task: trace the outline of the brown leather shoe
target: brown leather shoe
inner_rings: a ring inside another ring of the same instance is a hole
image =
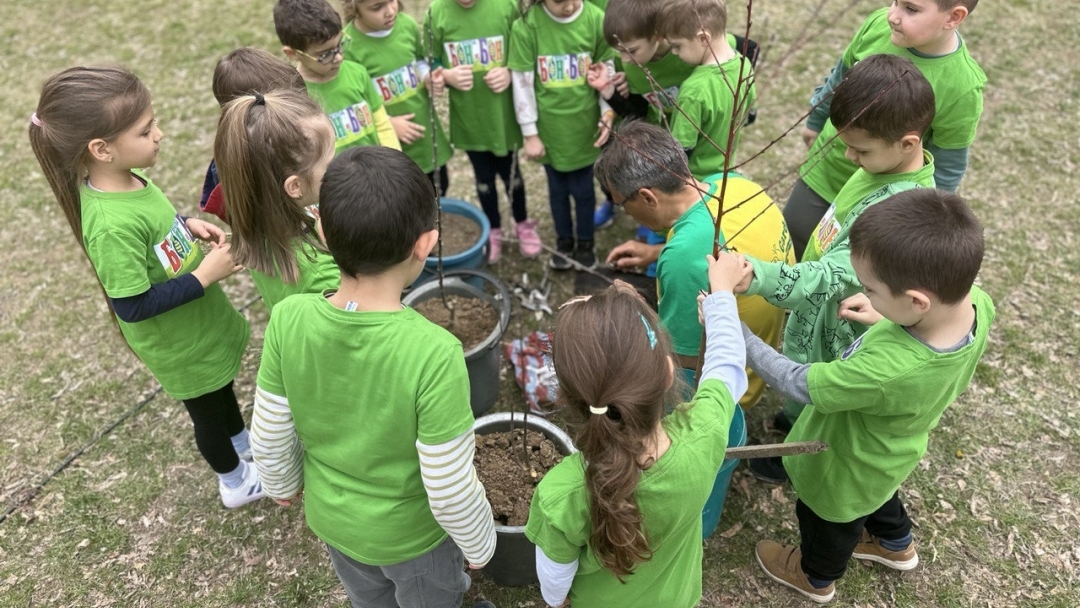
[[[798,592],[816,603],[827,603],[833,600],[835,593],[835,584],[831,583],[825,588],[817,589],[811,583],[800,565],[801,553],[799,547],[785,546],[770,540],[764,540],[757,543],[755,552],[758,563],[764,572],[772,579]]]
[[[914,541],[905,549],[898,551],[892,551],[881,546],[878,538],[870,535],[864,529],[862,539],[854,549],[853,556],[858,559],[876,562],[895,570],[906,571],[913,569],[918,565],[919,560]]]

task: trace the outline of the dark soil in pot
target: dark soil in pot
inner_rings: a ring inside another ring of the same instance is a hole
[[[448,330],[462,342],[465,351],[472,349],[486,339],[500,322],[499,313],[489,302],[475,298],[448,294],[446,299],[454,311],[448,309],[441,298],[435,297],[424,301],[414,306],[415,310],[432,322]]]
[[[525,466],[522,445],[523,429],[517,428],[509,432],[500,432],[476,436],[476,450],[474,461],[478,476],[485,488],[496,522],[501,525],[522,526],[527,522],[531,500],[536,486],[546,473],[564,458],[553,442],[540,432],[531,429],[528,435],[528,467]]]

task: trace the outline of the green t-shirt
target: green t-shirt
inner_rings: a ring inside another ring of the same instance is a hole
[[[511,87],[496,95],[482,80],[490,69],[507,66],[508,46],[512,25],[518,14],[515,0],[482,0],[469,9],[462,8],[455,0],[435,0],[431,5],[427,26],[432,33],[433,57],[444,69],[471,64],[474,77],[473,88],[467,92],[448,87],[450,114],[450,139],[456,148],[473,151],[488,151],[502,157],[522,146],[522,136],[515,117]]]
[[[739,82],[741,69],[743,82],[739,87],[739,108],[735,114],[743,117],[756,100],[756,88],[753,83],[753,72],[749,60],[737,54],[734,58],[718,66],[706,65],[696,67],[680,88],[677,100],[682,112],[675,112],[672,119],[671,133],[684,149],[692,149],[688,167],[695,178],[700,179],[725,170],[724,154],[726,150],[735,101],[733,93]],[[738,142],[742,128],[736,131],[733,156],[737,155]]]
[[[924,150],[924,165],[916,171],[898,174],[872,174],[860,168],[850,178],[837,195],[834,202],[828,209],[811,235],[802,259],[806,261],[817,261],[840,232],[852,210],[868,197],[874,197],[874,203],[901,191],[917,187],[935,188],[933,156]]]
[[[910,59],[931,84],[935,97],[935,115],[930,128],[923,138],[924,147],[936,146],[948,150],[966,148],[973,143],[983,107],[982,93],[986,82],[985,74],[970,55],[966,44],[961,39],[957,50],[945,56],[926,57],[892,44],[890,27],[887,20],[888,8],[881,8],[870,15],[843,54],[843,63],[849,69],[859,60],[874,54],[892,54]],[[833,201],[850,176],[855,172],[856,166],[845,157],[846,145],[836,136],[836,127],[828,120],[810,150],[807,161],[800,170],[803,181],[816,193],[828,201]]]
[[[402,150],[426,173],[434,172],[429,94],[421,77],[418,62],[425,60],[426,56],[420,30],[415,20],[407,14],[399,13],[389,34],[384,37],[373,36],[362,32],[351,22],[345,26],[345,34],[351,37],[352,43],[345,51],[345,59],[360,63],[369,71],[375,91],[391,116],[415,114],[411,120],[425,128],[424,135],[409,145],[402,142]],[[439,166],[444,165],[453,153],[440,121],[435,117],[434,122]]]
[[[643,69],[634,63],[622,63],[621,68],[625,74],[631,93],[644,96],[649,103],[648,113],[646,119],[648,123],[666,126],[673,117],[674,103],[678,98],[680,87],[696,67],[682,61],[675,53],[669,52],[663,58],[643,64],[660,89],[651,82]]]
[[[79,190],[82,213],[83,242],[88,256],[108,297],[119,298],[135,296],[198,267],[204,256],[199,246],[161,190],[139,173],[147,187],[131,192],[99,192],[82,185]],[[202,297],[142,321],[130,323],[117,319],[120,329],[128,343],[169,395],[178,400],[191,399],[224,387],[236,376],[249,338],[249,326],[245,319],[232,305],[220,286],[216,283],[206,288]]]
[[[577,558],[580,562],[568,596],[574,606],[617,606],[621,608],[653,607],[688,608],[696,606],[702,594],[702,512],[724,457],[730,424],[736,406],[726,386],[719,380],[709,379],[702,382],[689,408],[681,407],[663,419],[664,428],[671,440],[671,446],[652,467],[642,472],[633,496],[643,516],[643,524],[653,555],[652,559],[637,566],[633,574],[620,583],[614,575],[602,567],[588,543],[591,530],[588,490],[584,482],[585,462],[581,453],[568,457],[546,474],[536,488],[524,534],[556,563],[570,563]]]
[[[938,353],[909,334],[903,327],[886,320],[877,323],[835,361],[811,365],[807,381],[814,405],[801,414],[786,441],[822,440],[829,444],[829,450],[817,454],[783,458],[785,468],[800,499],[820,517],[831,522],[849,522],[869,514],[885,503],[915,468],[927,450],[929,432],[936,427],[944,410],[960,395],[967,386],[986,347],[988,332],[996,314],[990,297],[975,286],[970,293],[977,316],[973,342],[951,353]]]
[[[473,422],[469,399],[469,382],[460,341],[410,308],[394,312],[350,312],[334,307],[322,294],[301,294],[286,299],[276,306],[266,330],[258,385],[272,394],[287,397],[297,433],[304,446],[304,508],[308,525],[323,541],[356,560],[369,565],[388,565],[410,560],[432,550],[448,536],[433,517],[422,480],[416,442],[437,446],[470,430]]]
[[[342,61],[337,77],[327,82],[321,83],[306,81],[306,87],[310,96],[318,102],[329,118],[335,134],[335,154],[352,147],[370,145],[379,145],[376,126],[373,118],[374,112],[383,107],[382,99],[376,93],[366,69],[358,63],[347,61]]]
[[[610,59],[613,55],[602,34],[603,11],[591,4],[585,3],[578,17],[569,23],[558,23],[540,6],[535,6],[513,25],[510,47],[509,66],[513,71],[534,72],[534,86],[538,110],[537,127],[547,155],[540,161],[559,171],[570,172],[591,165],[599,155],[599,149],[592,146],[598,135],[599,110],[598,93],[587,84],[587,69],[593,63]]]
[[[284,283],[278,275],[271,276],[254,270],[248,270],[268,311],[272,312],[275,305],[287,297],[295,294],[310,293],[321,293],[326,290],[338,288],[340,281],[340,271],[333,258],[328,252],[318,249],[306,242],[297,241],[295,254],[299,273],[299,279],[293,283]]]

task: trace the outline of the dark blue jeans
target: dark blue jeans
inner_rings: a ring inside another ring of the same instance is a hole
[[[465,151],[474,169],[477,193],[481,206],[493,229],[501,228],[501,224],[496,177],[500,177],[507,189],[515,222],[522,222],[528,219],[524,184],[515,154],[497,156],[493,153],[485,151]]]
[[[559,239],[571,239],[575,237],[580,241],[592,241],[594,237],[594,215],[596,204],[592,165],[569,172],[558,171],[549,165],[544,165],[549,189],[549,200],[556,233]],[[576,234],[571,204],[571,197],[574,203],[573,210],[577,215]]]

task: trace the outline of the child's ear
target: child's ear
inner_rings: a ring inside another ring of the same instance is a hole
[[[925,292],[914,289],[904,291],[904,295],[909,298],[912,311],[920,315],[924,315],[930,311],[932,302],[930,298]]]
[[[914,150],[922,150],[922,138],[920,134],[915,132],[910,132],[902,137],[900,141],[901,150],[906,153],[912,152]]]
[[[959,4],[948,10],[948,17],[944,25],[944,29],[948,30],[952,30],[958,27],[966,18],[969,13],[968,9],[962,5]]]
[[[296,175],[291,175],[283,182],[283,187],[287,195],[294,200],[298,200],[303,198],[303,195],[300,178]]]
[[[696,36],[701,43],[704,48],[710,46],[712,37],[711,33],[706,31],[702,29],[703,30],[699,30]]]
[[[283,54],[291,61],[298,61],[297,53],[292,47],[288,46],[283,46],[282,49]]]
[[[426,260],[431,253],[438,241],[438,230],[431,229],[420,236],[414,245],[413,254],[416,259],[422,262]]]
[[[90,141],[87,145],[91,157],[100,162],[111,162],[112,158],[112,154],[108,149],[108,142],[101,138],[97,138]]]

